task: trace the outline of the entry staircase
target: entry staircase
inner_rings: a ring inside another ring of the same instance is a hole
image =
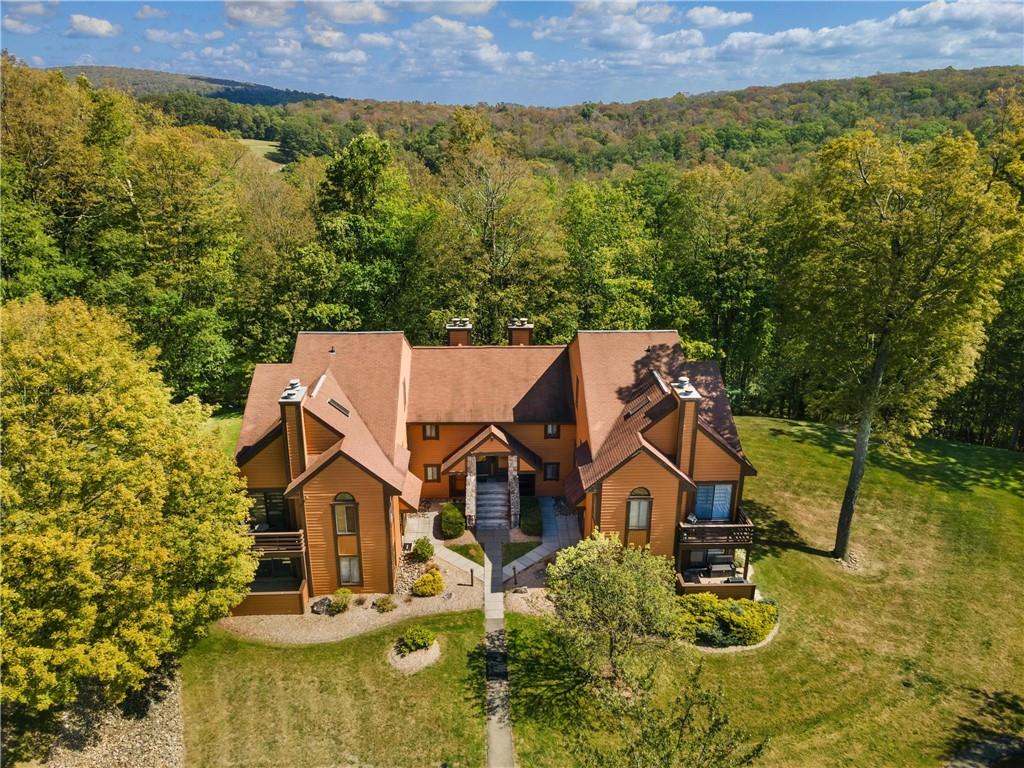
[[[501,482],[482,482],[477,485],[476,502],[476,531],[508,529],[509,511],[509,500],[507,483]]]

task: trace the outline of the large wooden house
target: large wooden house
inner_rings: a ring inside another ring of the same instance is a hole
[[[291,613],[304,611],[309,597],[333,593],[341,585],[358,592],[393,592],[399,567],[404,516],[427,501],[463,497],[468,525],[477,524],[478,498],[501,499],[501,523],[516,527],[521,495],[559,496],[578,513],[583,536],[598,528],[674,560],[681,590],[709,590],[725,596],[753,596],[753,586],[731,566],[735,550],[749,550],[753,528],[741,511],[744,478],[756,472],[742,450],[717,363],[684,360],[676,331],[580,331],[568,345],[534,345],[532,325],[521,319],[509,324],[508,346],[473,346],[471,324],[458,318],[448,325],[445,347],[412,347],[401,332],[300,332],[291,363],[255,366],[235,458],[253,499],[253,536],[261,561],[251,593],[235,613]]]

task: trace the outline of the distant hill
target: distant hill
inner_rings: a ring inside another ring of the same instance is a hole
[[[105,66],[76,66],[53,68],[62,70],[70,80],[83,73],[95,87],[111,87],[124,90],[138,97],[156,94],[187,92],[243,104],[279,105],[312,100],[337,100],[327,94],[276,88],[264,85],[196,75],[181,74],[154,70]]]

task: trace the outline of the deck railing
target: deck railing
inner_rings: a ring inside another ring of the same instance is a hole
[[[303,555],[305,551],[304,534],[303,530],[285,532],[281,531],[275,531],[252,533],[253,542],[252,546],[257,553],[265,556],[279,554],[283,556],[290,556]]]
[[[753,543],[754,525],[741,511],[736,521],[723,522],[702,520],[694,522],[681,521],[680,525],[681,533],[681,542],[686,544],[731,545],[744,545]]]

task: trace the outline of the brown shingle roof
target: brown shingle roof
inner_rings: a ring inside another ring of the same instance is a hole
[[[480,430],[452,452],[442,463],[441,470],[444,473],[450,472],[453,466],[460,462],[475,448],[491,438],[498,440],[523,459],[535,470],[540,470],[544,467],[542,460],[535,452],[513,436],[492,424]]]
[[[546,423],[571,423],[575,421],[571,397],[568,349],[563,346],[465,347],[415,347],[412,351],[412,376],[408,422],[471,422],[494,423],[521,422]]]

